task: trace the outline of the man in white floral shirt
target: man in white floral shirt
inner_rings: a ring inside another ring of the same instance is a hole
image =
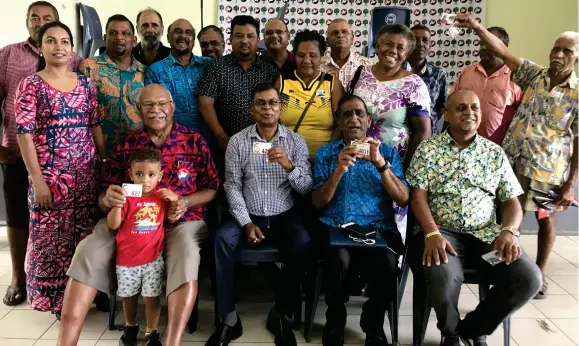
[[[522,211],[517,197],[523,193],[502,148],[476,133],[481,120],[480,101],[474,91],[463,89],[450,95],[444,115],[449,124],[448,130],[421,143],[412,159],[406,178],[411,188],[411,207],[424,237],[422,259],[428,295],[437,316],[443,346],[459,346],[459,337],[466,346],[486,346],[486,335],[490,335],[502,321],[534,297],[540,288],[541,278],[539,269],[520,247],[518,229],[522,219]],[[461,321],[457,306],[461,287],[464,280],[464,268],[473,268],[487,276],[494,284],[488,297]],[[492,266],[480,257],[494,250],[504,262]],[[496,218],[497,204],[500,204],[502,224]]]
[[[579,58],[579,33],[569,31],[560,35],[554,43],[549,56],[550,64],[548,68],[539,65],[515,55],[498,39],[481,26],[478,22],[468,15],[460,15],[456,18],[461,22],[461,26],[471,28],[478,34],[483,44],[496,55],[502,58],[512,72],[511,80],[523,89],[523,98],[503,142],[503,147],[515,169],[518,178],[525,192],[520,198],[524,211],[537,211],[538,207],[532,199],[536,194],[532,189],[557,192],[560,196],[554,201],[563,207],[569,206],[573,201],[578,179],[578,139],[579,134],[578,117],[579,81],[574,70]],[[543,272],[556,238],[556,213],[548,217],[538,220],[539,228],[538,239],[537,264]],[[543,279],[543,287],[535,299],[543,299],[547,297],[547,282]]]

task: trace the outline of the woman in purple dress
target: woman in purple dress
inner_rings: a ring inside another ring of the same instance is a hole
[[[67,26],[59,22],[50,22],[39,30],[38,42],[46,65],[41,71],[22,80],[16,93],[15,106],[18,143],[29,174],[30,187],[29,191],[30,229],[26,262],[26,278],[28,301],[33,309],[53,312],[59,319],[65,287],[68,279],[66,274],[77,244],[93,230],[99,179],[99,158],[104,159],[106,154],[105,143],[99,117],[96,111],[96,93],[94,85],[87,77],[68,71],[67,67],[72,53],[72,34]]]

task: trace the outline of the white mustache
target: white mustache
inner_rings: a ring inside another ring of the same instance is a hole
[[[168,116],[164,115],[158,114],[160,115],[148,115],[145,117],[147,120],[162,119],[160,120],[166,119],[166,117]]]

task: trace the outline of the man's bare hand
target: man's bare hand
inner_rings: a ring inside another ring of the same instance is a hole
[[[167,213],[167,220],[170,222],[176,222],[180,220],[182,218],[186,211],[186,203],[184,199],[185,198],[179,198],[175,201],[169,203],[169,207]]]
[[[574,197],[574,189],[571,185],[565,184],[561,189],[560,194],[552,201],[562,207],[570,207],[575,200]]]
[[[336,169],[340,174],[346,173],[350,167],[353,167],[357,159],[357,153],[355,147],[351,145],[348,145],[342,149],[342,150],[339,154],[338,159],[338,163]]]
[[[245,230],[246,236],[248,243],[253,244],[258,244],[265,238],[259,227],[256,225],[251,223],[246,225],[245,226]]]
[[[476,30],[480,29],[481,25],[479,21],[471,16],[471,15],[464,13],[465,14],[461,13],[462,14],[457,14],[455,20],[455,24],[454,24],[456,27],[473,29]]]
[[[452,246],[441,234],[437,234],[429,237],[425,241],[422,264],[431,267],[433,261],[438,267],[440,264],[442,258],[442,263],[448,263],[447,252],[452,256],[456,256],[456,253]]]
[[[110,209],[115,208],[119,208],[123,206],[126,200],[125,196],[126,192],[121,186],[115,185],[110,185],[106,192],[106,193],[103,199],[103,202],[106,207]]]
[[[519,243],[518,238],[514,236],[511,232],[507,231],[503,231],[495,240],[493,244],[494,249],[498,250],[497,258],[501,261],[504,257],[507,265],[512,263],[519,259],[522,254],[522,250]]]

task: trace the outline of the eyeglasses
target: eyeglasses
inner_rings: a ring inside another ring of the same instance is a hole
[[[363,244],[370,245],[374,245],[376,242],[376,240],[372,239],[363,239],[355,237],[354,237],[351,235],[349,235],[349,238],[356,242],[365,243]]]
[[[265,30],[265,35],[270,36],[274,34],[280,36],[288,31],[284,30],[267,30],[266,32]]]
[[[223,42],[219,41],[201,41],[200,44],[201,48],[209,48],[207,47],[212,46],[216,47],[219,46],[223,44]]]
[[[268,105],[272,108],[274,108],[280,105],[280,101],[276,99],[264,100],[261,99],[256,101],[255,100],[254,105],[257,107],[262,107],[262,108]]]
[[[155,106],[159,106],[160,108],[164,108],[168,106],[174,102],[172,101],[167,101],[164,100],[160,101],[155,101],[157,102],[151,101],[147,101],[140,103],[141,107],[144,109],[150,109],[154,107]]]

